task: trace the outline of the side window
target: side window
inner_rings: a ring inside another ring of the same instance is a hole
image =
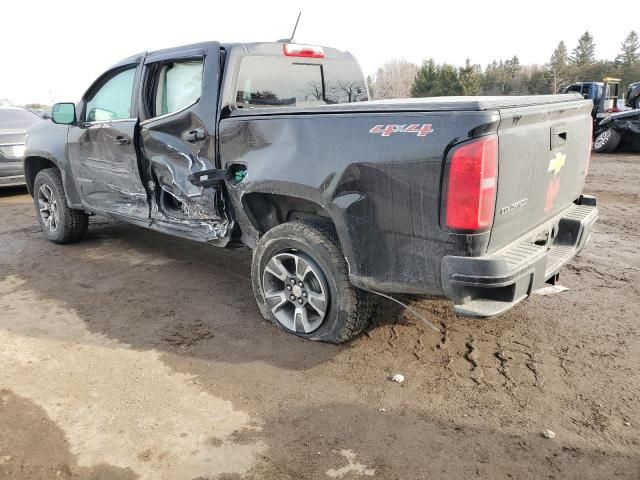
[[[247,57],[243,59],[240,68],[236,93],[236,107],[241,108],[249,108],[275,106],[300,106],[321,105],[326,103],[322,73],[322,66],[318,64],[292,63],[290,59],[283,59],[264,56],[266,57]]]
[[[132,117],[131,109],[135,74],[136,68],[133,67],[116,74],[100,87],[87,102],[86,109],[86,121],[103,121],[123,119],[127,119]]]
[[[198,101],[201,95],[203,71],[203,59],[192,59],[188,60],[165,63],[157,70],[157,77],[155,80],[155,93],[152,102],[153,107],[152,116],[156,116],[163,115],[175,112]]]

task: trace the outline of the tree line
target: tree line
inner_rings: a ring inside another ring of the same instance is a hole
[[[564,41],[560,41],[547,63],[543,65],[521,65],[518,55],[506,60],[493,61],[484,68],[468,59],[462,67],[447,63],[437,63],[432,59],[425,60],[421,66],[402,60],[392,60],[379,68],[374,76],[368,78],[369,88],[373,98],[381,99],[390,98],[462,95],[518,95],[560,93],[570,84],[579,81],[600,81],[607,76],[621,78],[621,93],[626,91],[627,85],[640,80],[640,40],[636,31],[631,31],[622,43],[619,54],[612,60],[596,59],[596,45],[593,37],[587,30],[579,39],[574,49],[569,53]]]

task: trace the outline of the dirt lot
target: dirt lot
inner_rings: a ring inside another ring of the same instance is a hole
[[[93,218],[87,240],[71,247],[48,244],[37,226],[30,197],[21,189],[0,192],[0,479],[274,479],[573,478],[640,478],[640,326],[639,322],[640,292],[640,156],[620,154],[593,158],[586,191],[598,196],[601,213],[590,247],[563,271],[560,282],[571,290],[549,297],[536,296],[498,319],[483,321],[454,318],[448,301],[414,301],[413,306],[445,329],[443,336],[427,329],[393,305],[383,304],[372,329],[349,345],[339,347],[302,341],[278,330],[260,318],[249,287],[250,251],[221,250],[175,239],[122,224]],[[388,381],[395,372],[406,375],[404,384]],[[540,434],[546,428],[557,435],[549,440]]]

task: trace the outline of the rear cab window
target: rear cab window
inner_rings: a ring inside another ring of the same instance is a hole
[[[235,90],[235,108],[246,108],[279,107],[303,107],[364,101],[368,100],[367,90],[360,69],[355,61],[325,59],[321,61],[301,58],[270,56],[247,56],[241,59]]]

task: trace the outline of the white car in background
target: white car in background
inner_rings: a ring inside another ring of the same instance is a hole
[[[24,151],[25,135],[28,128],[35,123],[42,120],[40,116],[30,111],[20,107],[16,107],[0,106],[0,187],[21,185],[25,184],[23,161]]]

